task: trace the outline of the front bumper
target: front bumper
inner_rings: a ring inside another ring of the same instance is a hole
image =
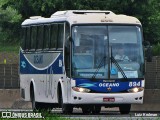
[[[130,104],[134,103],[141,104],[143,103],[143,98],[144,90],[140,92],[134,93],[111,93],[113,94],[109,93],[85,93],[77,92],[72,90],[71,99],[71,104],[99,104],[103,105],[112,104]],[[111,102],[104,102],[103,99],[105,98],[114,98],[115,100]]]

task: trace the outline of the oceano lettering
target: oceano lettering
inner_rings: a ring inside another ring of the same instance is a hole
[[[119,83],[101,83],[100,82],[99,87],[118,87],[119,85]]]

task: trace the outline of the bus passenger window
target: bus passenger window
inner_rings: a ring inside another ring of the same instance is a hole
[[[32,26],[31,29],[31,49],[35,49],[36,47],[36,43],[37,31],[37,27],[36,26]]]
[[[26,48],[26,30],[27,32],[26,27],[23,27],[22,30],[22,35],[21,46],[22,50],[25,50]]]
[[[30,48],[30,37],[31,39],[30,34],[30,27],[27,27],[26,40],[26,50],[29,50]]]
[[[58,48],[63,48],[63,44],[64,34],[64,24],[59,24],[58,27]]]
[[[50,37],[49,36],[50,32],[49,34],[50,28],[50,26],[49,25],[45,25],[44,28],[44,34],[43,47],[45,49],[49,48],[49,43],[50,39],[49,41]]]
[[[57,48],[57,38],[58,28],[58,24],[52,24],[51,27],[50,36],[51,34],[50,44],[50,48],[54,50]]]
[[[42,49],[43,45],[43,28],[45,27],[41,26],[38,26],[38,30],[37,41],[37,49]]]

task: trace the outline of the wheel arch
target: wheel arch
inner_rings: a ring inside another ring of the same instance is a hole
[[[57,95],[58,103],[60,106],[60,97],[62,94],[62,86],[60,81],[59,80],[57,87]]]
[[[57,86],[57,101],[59,99],[60,95],[63,97],[63,101],[66,105],[68,102],[68,88],[67,90],[68,86],[68,81],[62,77],[63,78],[59,79]],[[61,95],[60,93],[61,91]]]
[[[30,101],[32,96],[32,90],[34,93],[34,98],[36,96],[35,92],[36,93],[35,89],[36,91],[35,87],[35,83],[34,80],[31,80],[30,85],[30,90],[29,88],[30,92],[29,90],[30,96]]]

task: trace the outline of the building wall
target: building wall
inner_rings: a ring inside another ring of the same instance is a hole
[[[155,58],[154,56],[152,62],[146,62],[146,69],[145,78],[146,80],[145,85],[146,87],[144,88],[149,89],[160,89],[160,56],[156,56]]]

